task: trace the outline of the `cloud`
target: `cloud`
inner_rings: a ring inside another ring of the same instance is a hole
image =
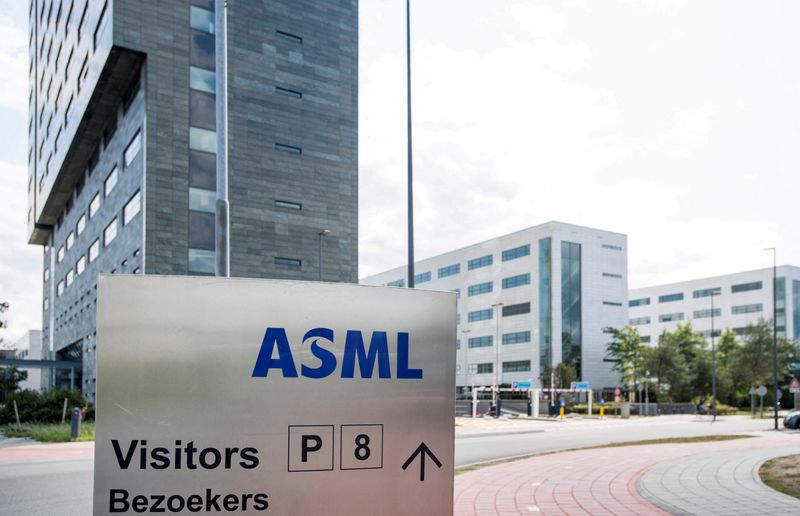
[[[28,61],[27,31],[17,24],[14,19],[6,15],[0,15],[0,32],[3,36],[0,40],[0,109],[5,109],[27,113]]]

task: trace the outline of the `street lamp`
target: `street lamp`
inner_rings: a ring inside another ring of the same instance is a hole
[[[322,281],[323,277],[323,269],[322,248],[322,238],[327,235],[331,234],[331,230],[323,229],[318,234],[319,263],[319,281]]]
[[[500,310],[504,303],[499,302],[491,305],[494,310],[496,307],[495,314],[496,320],[495,347],[495,363],[493,368],[494,372],[494,391],[497,392],[499,388],[499,384],[498,380],[499,376],[499,348],[500,344],[499,327],[499,320],[501,315]]]
[[[411,58],[410,35],[410,0],[406,0],[406,37],[407,63],[407,176],[408,230],[408,282],[409,288],[414,288],[415,284],[414,259],[414,237],[413,214],[413,174],[412,131],[411,76]]]
[[[712,409],[713,417],[712,422],[716,422],[717,410],[717,403],[716,380],[715,358],[714,315],[714,297],[716,294],[713,288],[710,295],[711,299],[711,336],[712,358]]]
[[[778,395],[779,390],[778,377],[778,365],[777,342],[777,273],[776,248],[772,247],[763,249],[766,251],[772,251],[773,257],[773,367],[774,393],[774,429],[778,430]]]

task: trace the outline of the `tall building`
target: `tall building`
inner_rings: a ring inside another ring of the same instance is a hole
[[[356,0],[229,0],[225,9],[221,0],[147,1],[139,0],[31,0],[29,13],[30,53],[28,225],[29,243],[43,246],[44,274],[43,341],[53,358],[83,360],[83,394],[94,396],[96,278],[99,273],[195,275],[228,274],[234,276],[355,282],[357,278],[357,126],[358,6]],[[55,373],[49,381],[65,385],[67,373]]]
[[[549,368],[562,362],[574,365],[580,378],[595,388],[612,387],[618,385],[618,376],[604,360],[609,337],[603,328],[624,326],[627,321],[627,237],[622,234],[555,222],[540,225],[422,260],[415,264],[415,284],[416,288],[453,291],[458,295],[456,387],[485,386],[541,378]],[[406,267],[399,268],[364,278],[360,283],[406,287]]]
[[[41,330],[29,330],[13,344],[13,348],[16,350],[14,359],[37,360],[42,359],[42,334]],[[42,370],[38,368],[21,368],[27,375],[26,379],[19,384],[19,390],[31,389],[40,391],[42,388]]]
[[[695,329],[710,339],[713,325],[715,336],[719,336],[722,330],[729,328],[741,335],[749,324],[755,323],[762,319],[769,321],[773,320],[773,307],[777,308],[777,335],[800,342],[800,268],[793,266],[779,266],[777,270],[777,303],[773,303],[773,268],[768,268],[631,290],[629,294],[629,323],[637,327],[644,341],[656,343],[661,332],[674,330],[679,323],[691,322]]]

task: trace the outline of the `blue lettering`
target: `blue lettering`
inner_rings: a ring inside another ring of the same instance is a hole
[[[318,338],[311,343],[311,353],[320,360],[320,365],[315,368],[309,367],[305,365],[301,365],[301,374],[305,377],[317,379],[324,378],[332,374],[336,368],[337,362],[335,355],[330,350],[326,349],[319,345],[319,338],[333,342],[334,336],[333,330],[328,328],[316,328],[307,332],[303,338],[304,343],[307,339]]]
[[[355,363],[358,359],[362,378],[371,378],[376,359],[378,363],[379,378],[391,378],[387,336],[386,332],[373,332],[370,342],[369,352],[365,351],[363,337],[361,331],[355,330],[348,330],[346,335],[341,378],[354,378]]]
[[[261,346],[251,377],[267,377],[270,369],[275,368],[281,369],[284,377],[289,378],[295,378],[298,376],[287,337],[284,328],[267,328]],[[272,358],[274,349],[277,345],[278,358]]]
[[[397,379],[420,379],[423,377],[422,373],[422,369],[409,369],[409,334],[404,332],[398,333],[397,366]]]

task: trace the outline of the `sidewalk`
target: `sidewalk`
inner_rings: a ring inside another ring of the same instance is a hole
[[[484,468],[456,476],[454,510],[457,515],[528,514],[597,514],[642,515],[670,514],[638,492],[637,486],[640,480],[647,472],[663,463],[682,458],[706,457],[710,454],[729,451],[747,454],[749,450],[763,451],[780,455],[792,453],[800,444],[799,435],[765,432],[754,438],[727,441],[683,444],[667,444],[582,450],[545,455]],[[751,491],[750,496],[767,499],[773,491],[759,483],[753,482],[755,493]],[[724,497],[734,486],[722,482],[715,496]],[[704,514],[705,506],[694,506],[691,513]],[[705,469],[704,475],[715,476],[715,469]],[[668,509],[672,505],[660,504]]]
[[[42,444],[31,441],[28,443],[23,443],[11,446],[0,446],[0,463],[47,461],[90,460],[94,458],[94,442],[56,443]]]

